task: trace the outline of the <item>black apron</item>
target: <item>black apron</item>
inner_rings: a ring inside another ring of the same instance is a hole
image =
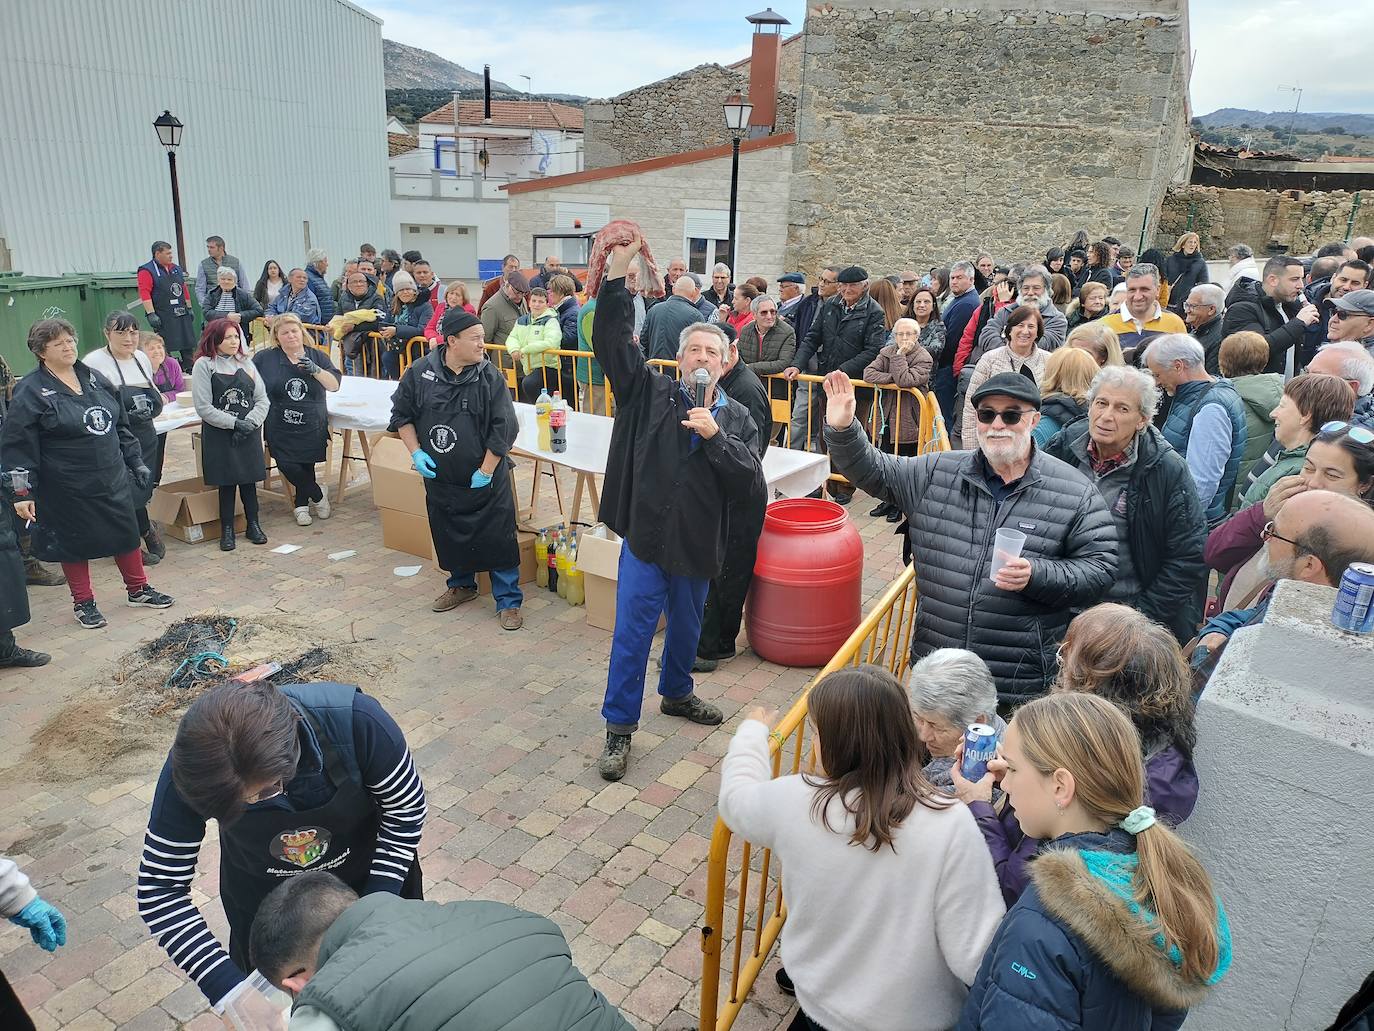
[[[427,512],[439,567],[453,575],[514,568],[520,565],[514,496],[510,483],[510,459],[501,460],[488,487],[470,488],[471,476],[486,450],[471,442],[484,439],[484,411],[471,409],[472,392],[441,374],[430,384],[415,427],[420,445],[436,463],[437,478],[425,480]],[[473,462],[474,446],[480,456]]]
[[[154,469],[159,441],[159,436],[153,423],[164,407],[164,400],[160,391],[154,386],[128,386],[118,361],[107,346],[106,350],[114,362],[119,379],[119,398],[127,417],[130,430],[138,441],[143,455],[143,463],[150,471]],[[139,490],[136,485],[130,485],[135,508],[144,508],[152,496],[155,486],[151,478],[147,490]],[[152,382],[151,370],[144,370],[147,379]],[[138,364],[137,351],[133,361]]]
[[[160,266],[153,260],[141,267],[150,273],[153,285],[150,299],[155,312],[161,320],[162,326],[159,332],[163,339],[167,353],[178,352],[184,357],[196,349],[197,339],[189,297],[182,270],[174,265],[170,270]]]
[[[314,377],[303,374],[289,360],[279,348],[271,348],[265,352],[262,364],[272,363],[275,367],[268,370],[271,374],[263,377],[268,390],[270,406],[264,429],[267,442],[275,459],[296,464],[316,464],[325,460],[329,436],[324,386]],[[307,346],[305,356],[319,363],[320,353]]]
[[[352,776],[337,750],[309,710],[301,706],[299,710],[314,731],[322,752],[326,776],[337,790],[328,802],[314,809],[295,811],[281,808],[249,809],[236,821],[220,831],[220,895],[230,928],[229,954],[242,971],[250,971],[249,934],[260,902],[286,878],[308,871],[329,871],[362,895],[368,879],[376,849],[379,824],[379,809],[359,777]],[[420,898],[420,869],[418,856],[402,887],[402,897]]]
[[[9,631],[30,621],[30,613],[27,596],[24,563],[19,549],[15,524],[22,528],[24,520],[18,520],[4,493],[0,491],[0,503],[10,510],[0,514],[0,632]]]
[[[233,441],[233,431],[202,424],[202,465],[205,483],[210,486],[226,486],[255,483],[265,479],[266,471],[260,428],[245,441]],[[212,405],[237,419],[245,419],[254,407],[255,384],[253,375],[240,367],[233,375],[212,372]]]
[[[36,520],[32,528],[33,556],[47,562],[74,562],[119,555],[138,548],[139,541],[132,487],[118,435],[118,400],[95,382],[93,375],[81,384],[85,393],[77,395],[44,367],[35,374],[50,405],[40,418],[41,464],[35,486]]]

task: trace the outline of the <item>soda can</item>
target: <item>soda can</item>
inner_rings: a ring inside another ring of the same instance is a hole
[[[960,772],[967,781],[974,782],[980,780],[988,771],[988,761],[996,757],[997,733],[991,725],[975,723],[968,726],[964,739],[964,749]]]
[[[1336,628],[1359,634],[1374,633],[1374,563],[1357,563],[1350,564],[1342,576],[1331,618]]]

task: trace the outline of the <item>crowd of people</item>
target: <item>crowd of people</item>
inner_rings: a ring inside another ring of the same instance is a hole
[[[1167,255],[1080,235],[1039,261],[1001,264],[989,254],[877,278],[857,263],[741,281],[719,264],[706,282],[675,257],[662,272],[635,225],[617,220],[597,234],[583,282],[552,257],[527,277],[513,254],[473,302],[462,282],[440,283],[419,254],[363,248],[331,284],[323,251],[291,270],[269,260],[253,290],[217,236],[190,285],[161,241],[138,274],[149,334],[125,311],[106,320],[104,347],[78,360],[75,329],[59,318],[38,321],[27,337],[37,366],[4,395],[0,456],[12,518],[0,521],[0,666],[40,665],[48,657],[19,647],[11,632],[29,618],[23,578],[67,582],[81,626],[105,626],[90,587],[89,561],[114,557],[132,606],[171,607],[144,572],[167,552],[146,508],[166,456],[152,421],[187,385],[201,422],[204,481],[219,490],[222,551],[234,551],[239,506],[249,543],[266,544],[255,486],[265,475],[264,442],[291,487],[296,524],[331,515],[317,472],[329,436],[325,400],[343,375],[308,328],[332,323],[346,372],[396,377],[391,422],[424,482],[430,528],[447,583],[432,608],[446,612],[477,598],[476,575],[488,573],[501,628],[524,626],[513,493],[503,488],[519,423],[498,352],[515,366],[520,401],[554,389],[584,410],[614,416],[599,518],[622,538],[599,773],[611,782],[627,776],[657,622],[667,617],[657,685],[661,713],[714,727],[725,713],[695,692],[694,676],[734,657],[768,495],[761,464],[770,444],[827,453],[830,498],[843,505],[864,490],[897,528],[922,583],[905,682],[870,666],[832,673],[809,692],[815,763],[807,775],[772,777],[768,714],[755,710],[739,725],[723,766],[719,812],[735,831],[776,851],[789,874],[780,984],[801,1006],[793,1028],[1176,1027],[1231,965],[1229,924],[1206,871],[1175,834],[1199,798],[1193,709],[1232,633],[1263,620],[1277,580],[1336,585],[1351,562],[1374,562],[1374,240],[1324,246],[1311,262],[1232,248],[1228,281],[1214,285],[1192,232]],[[424,903],[418,850],[428,807],[403,731],[379,703],[352,685],[229,682],[204,693],[185,714],[157,786],[139,868],[137,908],[160,944],[219,1011],[253,1003],[252,969],[297,997],[293,1027],[391,1026],[401,1011],[447,1015],[455,989],[485,1001],[473,1027],[623,1029],[625,1020],[577,971],[556,925],[496,902]],[[190,887],[209,820],[220,826],[220,894],[231,934],[222,946],[194,904]],[[0,904],[49,948],[63,944],[63,917],[0,863]],[[997,756],[976,782],[963,776],[963,729],[974,722],[998,732]],[[912,392],[934,395],[953,448],[926,448]],[[378,976],[380,956],[431,959],[409,976]],[[994,543],[1005,530],[1023,540],[1015,555]]]

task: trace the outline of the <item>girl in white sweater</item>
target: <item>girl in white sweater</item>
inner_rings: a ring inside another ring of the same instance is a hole
[[[771,778],[767,725],[762,709],[753,709],[736,732],[723,765],[719,812],[733,831],[757,845],[773,848],[784,872],[788,915],[780,949],[803,1015],[792,1026],[827,1031],[937,1031],[953,1027],[984,952],[1005,910],[989,854],[968,808],[934,789],[921,772],[918,739],[904,689],[893,675],[872,665],[831,673],[813,688],[808,699],[819,765],[815,773]]]

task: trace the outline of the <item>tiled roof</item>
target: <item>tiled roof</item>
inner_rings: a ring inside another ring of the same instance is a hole
[[[499,101],[493,100],[491,125],[504,128],[540,128],[582,131],[584,126],[582,109],[570,105],[545,101]],[[462,126],[479,126],[483,124],[483,102],[479,100],[463,100],[459,102],[458,124]],[[454,125],[453,103],[451,102],[419,119],[424,124]]]
[[[388,145],[388,157],[392,157],[407,153],[418,148],[418,141],[416,137],[407,134],[387,133]]]

